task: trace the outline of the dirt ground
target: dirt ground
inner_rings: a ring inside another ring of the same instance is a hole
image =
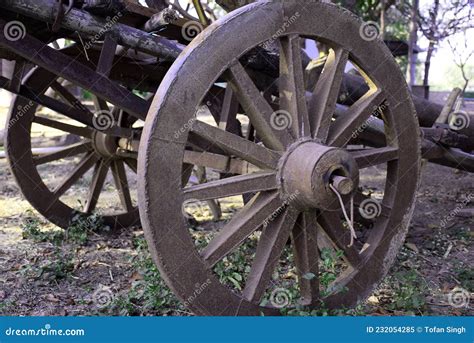
[[[117,236],[101,235],[91,232],[66,235],[45,220],[31,208],[18,189],[9,170],[5,159],[0,159],[0,315],[191,315],[175,298],[163,282],[148,255],[145,242],[140,228],[123,232]],[[433,165],[425,165],[422,183],[418,193],[416,209],[407,240],[394,266],[384,281],[365,303],[356,308],[338,313],[344,315],[473,315],[472,296],[474,281],[473,218],[461,216],[462,210],[474,207],[474,175],[447,168]],[[52,177],[63,172],[66,167],[58,163],[43,171]]]

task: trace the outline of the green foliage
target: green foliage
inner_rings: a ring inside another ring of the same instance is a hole
[[[58,246],[54,246],[54,251],[48,257],[48,258],[42,261],[38,261],[34,264],[26,264],[21,268],[20,273],[26,278],[50,280],[51,281],[58,281],[67,278],[74,269],[73,257],[71,253],[66,253]]]
[[[55,280],[59,280],[64,279],[74,270],[74,265],[72,255],[64,253],[61,249],[57,248],[56,247],[55,252],[54,259],[48,261],[45,265],[41,266],[41,275],[46,276]]]
[[[42,224],[38,218],[34,216],[30,215],[23,220],[22,233],[22,239],[30,239],[36,242],[49,242],[55,245],[60,245],[64,239],[64,235],[63,231],[53,230],[43,231],[40,227]]]
[[[82,245],[86,244],[90,233],[102,231],[108,231],[109,227],[104,227],[102,218],[98,215],[86,216],[82,214],[78,214],[73,219],[67,230],[60,230],[56,229],[50,230],[42,230],[40,226],[44,224],[37,218],[33,215],[26,217],[23,222],[22,231],[22,235],[23,239],[30,239],[36,242],[49,242],[57,246],[61,245],[65,243],[70,243]]]
[[[110,230],[110,228],[104,225],[103,218],[97,213],[90,216],[87,216],[83,214],[77,214],[73,219],[70,225],[66,231],[66,239],[70,242],[82,245],[86,243],[88,239],[89,234],[99,232],[105,232]]]
[[[474,271],[473,269],[468,267],[461,266],[456,269],[456,279],[461,283],[461,287],[467,290],[472,293],[473,291],[474,293]]]
[[[214,268],[214,271],[218,276],[221,282],[237,290],[241,291],[244,285],[245,279],[249,272],[250,272],[251,266],[258,241],[258,237],[252,235],[247,241],[232,253],[228,255],[218,262]],[[206,235],[206,241],[210,240],[209,235]]]
[[[30,274],[35,278],[43,278],[55,280],[65,279],[74,270],[73,257],[70,253],[64,251],[64,244],[78,244],[82,245],[86,243],[90,232],[98,230],[103,227],[99,216],[86,217],[80,214],[74,218],[68,230],[52,229],[45,230],[40,227],[44,225],[31,211],[28,216],[24,219],[22,227],[22,238],[31,240],[37,243],[43,243],[47,242],[53,244],[54,248],[54,254],[43,263],[36,266],[25,266],[22,271],[24,274]]]
[[[343,256],[343,251],[340,250],[335,252],[328,248],[323,248],[321,252],[321,261],[322,261],[320,273],[320,283],[323,288],[321,291],[322,296],[328,295],[330,291],[330,286],[336,279],[339,271],[338,268],[338,262]]]
[[[405,14],[404,16],[406,4],[404,1],[398,0],[385,10],[385,21],[386,25],[385,30],[385,38],[395,40],[408,40],[409,32],[409,20]],[[382,4],[381,0],[336,0],[335,3],[353,12],[365,21],[373,21],[379,23],[382,11]]]
[[[426,292],[428,291],[428,287],[426,283],[415,270],[409,270],[407,271],[402,271],[396,272],[393,276],[389,278],[388,282],[393,291],[391,301],[388,305],[388,309],[392,310],[422,312],[425,310],[426,304]]]
[[[134,245],[138,255],[132,257],[132,261],[134,269],[139,276],[136,280],[132,281],[131,288],[125,293],[118,296],[110,306],[104,309],[108,314],[116,314],[128,316],[147,315],[164,315],[175,314],[177,310],[183,312],[184,308],[167,286],[161,277],[159,272],[152,260],[147,248],[146,240],[142,236],[134,240]]]

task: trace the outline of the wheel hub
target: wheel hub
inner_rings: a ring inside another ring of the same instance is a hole
[[[102,157],[109,158],[115,157],[118,147],[118,142],[117,138],[107,134],[100,132],[96,131],[93,135],[92,140],[93,146],[96,152],[102,156]]]
[[[293,144],[288,151],[283,157],[280,165],[279,176],[282,187],[283,196],[286,202],[291,202],[292,205],[304,210],[311,208],[317,208],[327,210],[337,210],[340,206],[336,194],[330,186],[331,185],[346,199],[357,189],[359,181],[359,171],[356,163],[354,159],[347,151],[337,148],[325,146],[313,140],[307,140]]]

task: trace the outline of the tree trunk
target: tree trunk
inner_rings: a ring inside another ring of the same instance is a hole
[[[435,48],[438,42],[439,44],[439,39],[435,39],[438,28],[438,24],[437,20],[439,11],[440,0],[434,0],[433,9],[429,11],[430,21],[430,25],[429,34],[428,38],[430,43],[428,48],[427,55],[425,63],[424,78],[423,83],[424,89],[425,99],[429,99],[429,88],[428,90],[429,82],[429,75],[431,63],[431,59],[434,53]]]
[[[386,27],[386,6],[386,1],[384,0],[382,0],[381,3],[380,23],[380,37],[383,41],[385,37]]]
[[[357,0],[346,0],[343,4],[344,7],[348,9],[354,13],[356,13]]]
[[[431,62],[435,47],[435,43],[434,41],[430,41],[430,42],[427,53],[425,64],[424,77],[423,81],[424,91],[424,95],[425,99],[429,99],[429,87],[428,89],[429,83],[429,77]]]
[[[416,48],[417,42],[418,25],[417,24],[417,14],[419,6],[419,0],[413,0],[411,14],[410,33],[408,45],[409,45],[408,50],[408,58],[407,81],[411,89],[415,85],[416,81],[416,72],[417,54],[415,54],[414,49]]]

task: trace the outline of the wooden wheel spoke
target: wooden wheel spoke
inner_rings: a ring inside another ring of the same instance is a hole
[[[109,112],[110,110],[108,103],[104,100],[95,95],[93,95],[93,100],[96,111],[104,111]],[[117,107],[113,109],[115,110],[119,108]],[[117,119],[116,116],[115,119]]]
[[[275,190],[278,186],[275,173],[255,173],[251,174],[241,175],[205,183],[199,185],[188,187],[184,189],[184,195],[185,199],[205,200],[222,198],[237,195],[241,195],[247,193],[253,193],[262,191]]]
[[[298,211],[291,207],[287,207],[277,218],[270,222],[263,228],[253,263],[242,295],[248,300],[255,303],[259,303],[268,286],[270,279],[282,253],[298,216]]]
[[[75,156],[89,151],[93,148],[90,142],[81,142],[76,144],[72,145],[51,153],[42,154],[34,157],[33,158],[35,165],[40,165],[65,158]]]
[[[339,249],[344,252],[344,258],[350,263],[352,267],[356,268],[360,262],[361,258],[357,250],[354,245],[349,247],[351,241],[349,228],[345,228],[342,223],[340,216],[338,212],[333,212],[325,211],[320,213],[317,219],[320,226],[325,231],[327,235],[337,247]]]
[[[231,87],[226,88],[223,102],[218,125],[220,129],[227,131],[231,128],[230,124],[236,121],[236,117],[239,108],[239,104],[236,96],[234,92]]]
[[[319,261],[318,240],[316,216],[316,211],[310,211],[300,214],[292,233],[292,237],[296,267],[298,272],[300,291],[304,304],[314,304],[319,298]]]
[[[325,63],[323,71],[316,85],[309,104],[310,124],[313,136],[324,141],[327,137],[328,132],[332,117],[335,111],[336,104],[349,54],[347,50],[340,48],[334,50],[331,49]]]
[[[350,107],[348,109],[346,113],[337,119],[335,123],[330,127],[327,141],[328,145],[342,147],[346,145],[354,134],[370,117],[376,108],[382,104],[385,99],[383,92],[377,89],[371,89],[355,103]]]
[[[137,165],[137,161],[136,159],[126,158],[124,161],[127,166],[136,174],[138,169]]]
[[[56,81],[51,84],[51,88],[63,99],[71,106],[80,110],[86,112],[91,116],[92,116],[92,114],[87,107],[82,104],[79,99],[78,99],[65,87],[60,83]]]
[[[122,205],[125,210],[129,212],[133,210],[133,205],[131,197],[126,173],[123,162],[119,160],[117,160],[112,163],[112,173],[114,180],[120,199]]]
[[[63,102],[48,96],[40,94],[39,95],[34,92],[27,87],[22,85],[22,93],[20,94],[25,94],[25,96],[38,104],[47,108],[55,112],[65,116],[74,120],[89,127],[93,127],[92,119],[93,115],[91,112],[86,109],[73,107],[69,106]]]
[[[264,147],[240,137],[200,121],[194,121],[192,128],[192,132],[208,141],[208,142],[229,154],[237,156],[255,165],[264,169],[270,169],[275,170],[281,156],[280,153],[270,150]]]
[[[296,138],[310,135],[308,112],[306,101],[306,94],[303,67],[301,55],[301,38],[297,35],[291,35],[280,38],[280,77],[279,81],[280,97],[280,109],[290,115],[291,121],[292,134]]]
[[[97,204],[106,179],[107,174],[109,169],[110,162],[103,160],[99,160],[96,164],[91,184],[90,186],[88,198],[84,207],[84,213],[91,214],[95,209]]]
[[[93,151],[84,157],[76,167],[61,183],[53,192],[57,200],[70,188],[96,163],[99,158]]]
[[[189,164],[201,167],[205,167],[210,168],[223,173],[234,174],[245,174],[258,171],[261,169],[246,161],[244,161],[238,158],[207,152],[200,152],[196,151],[186,150],[185,153],[183,163]]]
[[[239,212],[235,215],[229,223],[222,228],[220,232],[208,245],[201,253],[202,256],[210,268],[241,244],[245,239],[259,228],[267,218],[269,218],[278,208],[282,206],[282,202],[277,192],[263,192],[258,194]]]
[[[87,127],[80,127],[73,125],[68,124],[40,116],[35,116],[33,121],[38,124],[52,128],[79,136],[91,139],[92,135],[92,130]]]
[[[355,159],[359,169],[363,169],[372,166],[380,165],[381,164],[398,159],[399,153],[398,148],[392,147],[382,147],[384,148],[370,149],[365,149],[361,150],[351,151],[351,154]]]
[[[249,76],[240,62],[236,61],[229,69],[229,73],[228,80],[233,90],[236,94],[240,103],[241,104],[263,143],[269,148],[280,151],[284,149],[292,140],[287,126],[280,130],[274,129],[275,123],[272,124],[272,118],[274,111],[270,105],[265,99]]]

